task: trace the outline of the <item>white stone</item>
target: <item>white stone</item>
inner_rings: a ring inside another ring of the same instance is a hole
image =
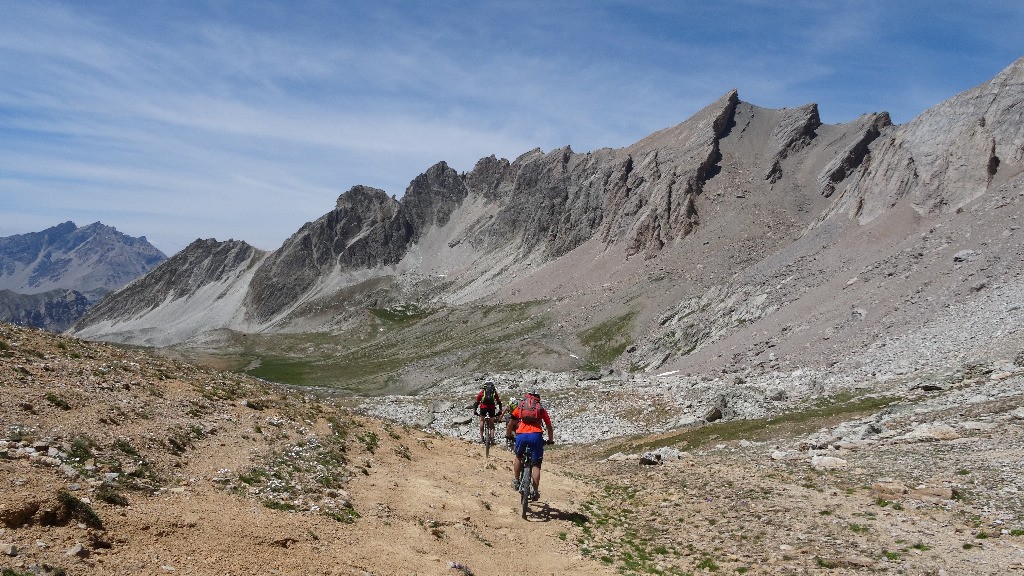
[[[811,460],[811,464],[815,469],[824,470],[828,470],[839,469],[847,467],[848,463],[845,459],[828,456],[814,456]]]

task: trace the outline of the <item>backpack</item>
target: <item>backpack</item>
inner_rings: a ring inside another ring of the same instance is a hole
[[[492,383],[487,383],[484,388],[484,393],[481,404],[488,406],[493,406],[494,404],[496,393],[495,385]]]
[[[519,404],[518,408],[520,415],[520,420],[530,425],[539,426],[541,421],[541,412],[542,408],[540,400],[536,397],[531,395],[526,395]]]

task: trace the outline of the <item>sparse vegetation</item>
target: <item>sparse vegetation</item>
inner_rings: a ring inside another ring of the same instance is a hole
[[[851,523],[848,527],[850,530],[856,533],[865,533],[869,531],[869,529],[867,526],[855,523]]]
[[[63,410],[70,410],[71,408],[70,404],[52,392],[47,392],[44,397],[48,402],[54,406]]]
[[[635,452],[656,449],[665,446],[675,446],[687,449],[695,449],[719,442],[742,440],[759,440],[808,433],[821,428],[823,424],[834,420],[853,418],[874,412],[894,402],[897,398],[884,396],[869,396],[858,398],[850,394],[842,394],[821,400],[814,406],[785,413],[769,418],[726,421],[684,430],[662,436],[654,440],[635,441],[622,444],[614,444],[601,454],[606,457],[617,452]]]
[[[102,485],[95,490],[95,495],[98,500],[111,504],[119,506],[128,506],[129,502],[127,498],[116,491],[112,486],[106,485]]]
[[[580,343],[589,348],[590,352],[582,369],[595,370],[610,363],[623,353],[631,341],[630,328],[636,313],[632,311],[601,323],[579,334]]]
[[[379,445],[379,436],[372,431],[366,431],[356,435],[357,440],[361,443],[366,451],[373,454]]]
[[[77,436],[72,440],[68,454],[69,458],[80,463],[85,461],[93,457],[93,442],[87,436]]]
[[[87,504],[70,493],[63,490],[57,493],[57,498],[61,505],[64,506],[71,516],[80,522],[92,528],[103,528],[103,522],[90,505]]]

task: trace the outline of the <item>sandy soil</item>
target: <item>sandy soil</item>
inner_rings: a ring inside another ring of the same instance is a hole
[[[1004,388],[1001,399],[973,400],[969,408],[941,408],[928,393],[886,408],[889,428],[918,431],[877,442],[824,449],[827,459],[817,462],[799,448],[815,425],[746,432],[742,439],[727,438],[728,426],[697,429],[705,438],[670,436],[618,439],[586,446],[556,446],[546,456],[541,499],[522,520],[511,484],[511,454],[498,450],[485,459],[481,445],[354,414],[323,400],[236,375],[216,372],[133,351],[0,324],[0,567],[12,574],[218,574],[669,574],[738,573],[767,574],[1010,574],[1024,571],[1024,422],[1018,374],[999,381],[973,378],[959,394]],[[658,466],[641,465],[635,456],[659,442],[688,450]],[[956,427],[933,426],[925,436],[915,422],[952,421]],[[835,418],[817,425],[837,426]]]

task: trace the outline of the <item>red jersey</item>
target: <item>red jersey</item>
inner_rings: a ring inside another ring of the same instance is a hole
[[[544,430],[540,426],[529,424],[520,419],[519,424],[516,430],[517,434],[537,432],[543,432]],[[552,429],[552,425],[548,413],[544,407],[540,407],[540,417],[542,421],[547,427],[548,429]],[[520,410],[518,406],[512,413],[512,417],[518,419],[520,416]]]

